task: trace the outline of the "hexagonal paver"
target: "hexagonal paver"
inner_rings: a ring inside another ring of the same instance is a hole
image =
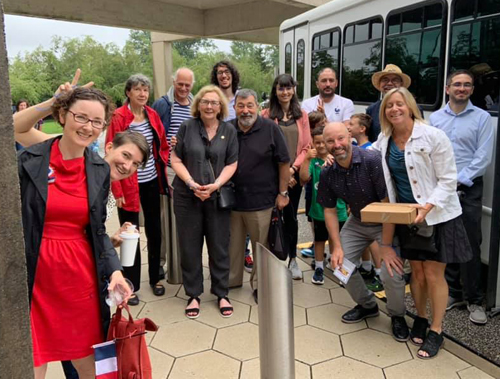
[[[248,322],[246,323],[218,330],[215,342],[213,349],[221,352],[236,359],[243,360],[248,360],[259,356],[259,331],[257,326]]]
[[[203,324],[188,320],[160,327],[152,341],[151,346],[174,357],[179,357],[207,350],[212,348],[213,343],[216,332],[216,329]]]
[[[306,308],[317,306],[329,303],[331,303],[331,299],[328,290],[322,288],[316,287],[303,283],[293,286],[293,304]]]
[[[304,325],[306,325],[306,310],[303,308],[297,306],[293,306],[293,313],[294,327],[298,327]],[[253,306],[251,312],[250,318],[250,322],[254,323],[258,326],[258,306]]]
[[[317,285],[312,283],[311,280],[314,274],[314,271],[310,270],[303,273],[303,282],[306,284],[310,284],[314,286],[316,286],[320,288],[330,289],[339,288],[339,285],[338,285],[333,281],[325,276],[324,278],[324,282],[326,282],[322,285]]]
[[[388,334],[392,336],[391,319],[388,315],[382,312],[381,311],[378,317],[370,318],[366,319],[369,328],[372,329]]]
[[[314,366],[312,367],[313,377],[315,379],[345,378],[354,379],[384,379],[384,375],[382,369],[363,363],[347,357],[341,357]]]
[[[234,309],[233,315],[228,318],[224,318],[221,316],[217,301],[212,301],[210,302],[202,302],[202,307],[200,311],[200,316],[197,321],[208,325],[217,328],[219,328],[239,324],[248,321],[250,316],[250,306],[236,301],[231,302]]]
[[[448,378],[457,378],[457,372],[470,366],[469,364],[443,349],[441,349],[437,357],[436,357],[431,360],[423,360],[416,358],[410,361],[406,362],[384,369],[385,374],[387,379],[392,379],[404,377],[406,379],[427,378],[431,379]],[[413,354],[416,354],[418,347],[408,343]]]
[[[230,300],[236,300],[240,302],[251,306],[256,305],[256,304],[253,297],[253,292],[248,281],[247,283],[243,283],[242,287],[238,288],[230,289],[229,292],[228,296]]]
[[[339,305],[342,305],[349,308],[350,309],[356,306],[356,303],[354,302],[345,288],[336,288],[338,289],[334,289],[330,290],[332,302]]]
[[[346,324],[341,321],[341,316],[350,309],[336,304],[327,304],[317,307],[307,309],[308,324],[339,335],[356,331],[367,328],[365,321],[353,324]]]
[[[204,283],[203,284],[204,292],[199,296],[202,303],[212,301],[217,299],[217,296],[213,295],[210,291],[211,286],[211,282],[208,278],[202,282]],[[176,296],[183,299],[185,299],[186,301],[190,298],[186,294],[184,288],[181,288]]]
[[[344,350],[344,354],[357,360],[383,368],[388,366],[393,365],[412,359],[412,356],[405,343],[401,343],[396,341],[389,335],[370,329],[366,329],[354,333],[342,335],[341,339]]]
[[[240,368],[240,362],[224,355],[213,351],[207,351],[177,359],[168,378],[173,379],[238,379]]]
[[[259,358],[243,362],[241,372],[240,379],[251,379],[260,378],[260,362]],[[295,379],[311,379],[310,372],[310,366],[296,360],[295,363]]]
[[[139,318],[147,317],[154,321],[159,326],[165,326],[173,323],[187,320],[184,310],[186,306],[186,302],[182,299],[176,298],[168,298],[168,299],[147,303],[139,314]]]
[[[297,360],[304,362],[308,364],[313,364],[337,357],[342,355],[342,350],[338,336],[307,325],[295,329],[295,356]]]
[[[489,375],[475,367],[471,367],[466,369],[459,372],[458,373],[460,379],[493,379],[493,377]]]
[[[153,379],[162,379],[166,378],[171,369],[175,359],[155,349],[150,348],[148,350],[152,366]]]

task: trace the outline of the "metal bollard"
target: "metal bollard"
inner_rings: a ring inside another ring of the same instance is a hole
[[[170,284],[182,284],[183,280],[180,259],[180,250],[178,244],[177,230],[173,206],[173,199],[166,196],[161,196],[162,200],[162,207],[161,211],[162,223],[162,248],[165,252],[166,263],[167,267],[167,282]]]
[[[260,365],[261,379],[295,379],[294,327],[293,318],[293,305],[292,282],[291,274],[286,266],[281,262],[267,249],[262,245],[258,243],[256,248],[257,252],[258,300],[259,329]]]

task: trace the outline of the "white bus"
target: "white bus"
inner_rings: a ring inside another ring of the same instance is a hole
[[[469,69],[475,76],[475,89],[471,100],[473,104],[490,112],[495,131],[498,121],[500,57],[500,0],[335,0],[283,22],[280,28],[280,73],[291,73],[298,82],[297,93],[301,100],[318,94],[315,82],[318,71],[324,67],[332,67],[337,71],[339,82],[338,93],[354,101],[357,112],[364,112],[367,106],[379,99],[380,93],[371,85],[371,76],[389,63],[398,65],[413,80],[410,89],[425,112],[426,119],[434,111],[444,106],[446,102],[445,81],[447,73],[457,69]],[[490,254],[490,234],[492,215],[494,159],[484,177],[482,262],[490,265],[488,283],[488,308],[500,308],[500,285],[498,263],[498,250]]]

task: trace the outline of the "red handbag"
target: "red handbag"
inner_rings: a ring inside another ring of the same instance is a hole
[[[157,331],[158,328],[154,322],[148,318],[134,320],[131,315],[128,305],[123,305],[124,309],[126,309],[129,315],[128,319],[122,316],[122,308],[118,307],[112,318],[108,334],[107,340],[115,340],[118,368],[118,379],[152,379],[152,368],[145,339],[146,331]]]

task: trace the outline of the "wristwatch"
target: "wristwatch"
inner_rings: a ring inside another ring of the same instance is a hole
[[[286,197],[288,197],[289,194],[288,191],[283,191],[278,193],[281,194],[279,195]]]

